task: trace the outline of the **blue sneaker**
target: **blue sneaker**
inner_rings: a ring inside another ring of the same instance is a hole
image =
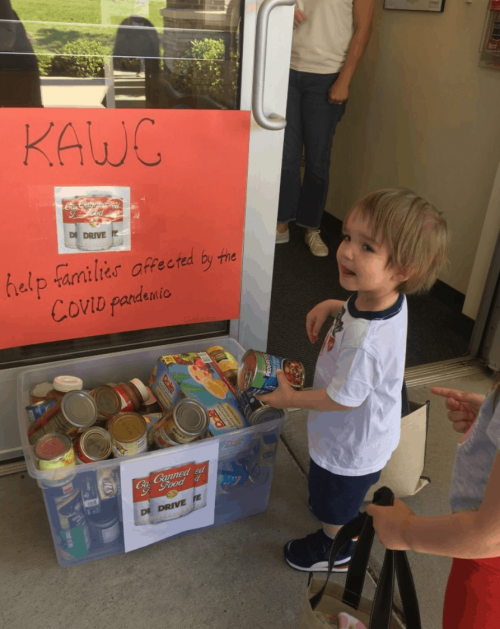
[[[315,533],[309,535],[304,538],[288,542],[284,547],[285,559],[290,566],[298,570],[314,572],[319,571],[327,572],[330,552],[333,540],[326,536],[322,528]],[[351,540],[342,547],[336,558],[332,572],[341,573],[347,572],[352,554],[354,545]]]

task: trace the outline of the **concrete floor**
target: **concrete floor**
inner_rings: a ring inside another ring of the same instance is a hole
[[[201,532],[162,542],[128,554],[122,554],[65,569],[57,564],[41,491],[35,481],[26,472],[0,477],[0,536],[2,587],[0,593],[0,626],[11,629],[59,628],[84,629],[141,629],[147,626],[172,628],[243,629],[259,627],[292,628],[297,626],[305,598],[308,575],[289,568],[283,559],[283,544],[290,539],[315,531],[319,525],[308,509],[307,478],[306,413],[294,412],[284,428],[279,448],[268,509],[265,513]],[[455,448],[460,436],[452,430],[443,401],[429,392],[430,384],[409,388],[409,399],[418,402],[431,401],[428,447],[424,474],[433,481],[416,495],[404,500],[418,515],[441,515],[449,513],[448,492]],[[451,559],[415,553],[408,553],[419,598],[423,629],[440,629],[444,594]],[[445,379],[434,384],[486,393],[492,378],[485,373]],[[376,539],[370,564],[376,578],[379,573],[384,550]],[[367,575],[364,596],[374,597],[374,581]],[[342,583],[346,576],[334,575],[335,581]]]

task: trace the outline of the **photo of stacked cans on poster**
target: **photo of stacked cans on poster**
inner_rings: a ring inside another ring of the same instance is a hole
[[[254,399],[255,393],[270,391],[276,386],[276,368],[304,370],[300,363],[250,351],[243,355],[240,363],[221,346],[215,345],[200,351],[160,356],[152,367],[148,380],[134,377],[122,382],[99,382],[96,387],[76,375],[59,374],[50,381],[36,383],[29,392],[31,403],[26,409],[28,441],[33,451],[38,470],[50,472],[41,483],[60,565],[69,565],[123,551],[127,552],[169,537],[260,512],[266,508],[280,428],[287,414]],[[291,385],[300,387],[304,378],[291,374]],[[116,459],[118,466],[107,463],[110,458]]]
[[[121,187],[85,186],[83,187],[55,187],[54,194],[57,229],[58,253],[76,253],[129,251],[131,247],[130,216],[130,187]]]

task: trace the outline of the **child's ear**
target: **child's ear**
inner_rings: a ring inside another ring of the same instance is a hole
[[[393,277],[395,281],[399,284],[402,282],[406,282],[411,276],[411,272],[408,270],[403,269],[399,267],[393,267]]]

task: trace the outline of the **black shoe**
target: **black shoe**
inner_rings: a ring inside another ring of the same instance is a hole
[[[330,552],[333,540],[324,533],[323,529],[319,529],[316,533],[311,534],[304,538],[288,542],[284,547],[285,559],[290,566],[298,570],[305,571],[328,571],[328,565]],[[354,545],[352,541],[345,544],[337,555],[332,572],[347,572],[352,554]]]

